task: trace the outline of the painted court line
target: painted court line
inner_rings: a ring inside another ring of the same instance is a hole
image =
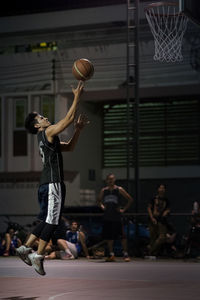
[[[47,299],[49,300],[53,300],[58,297],[60,297],[66,295],[74,293],[72,292],[74,291],[69,291],[69,292],[55,295],[50,297],[50,298]]]

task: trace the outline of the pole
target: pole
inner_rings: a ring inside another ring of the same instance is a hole
[[[126,64],[127,63],[126,73],[127,71],[126,78],[127,76],[126,88],[127,86],[126,95],[126,101],[127,107],[126,105],[127,111],[127,152],[127,156],[126,163],[127,161],[126,171],[127,189],[129,193],[130,191],[130,93],[129,88],[130,90],[129,82],[130,74],[130,70],[129,66],[130,62],[129,60],[130,52],[129,44],[130,40],[130,28],[129,30],[130,22],[130,18],[129,12],[130,0],[127,0],[127,58]]]
[[[136,11],[135,12],[135,27],[136,25],[135,33],[135,209],[137,214],[138,212],[138,204],[140,201],[140,178],[139,169],[140,165],[139,160],[140,160],[139,155],[139,138],[140,134],[139,127],[140,120],[139,115],[139,106],[140,102],[139,93],[139,46],[139,0],[135,0]]]

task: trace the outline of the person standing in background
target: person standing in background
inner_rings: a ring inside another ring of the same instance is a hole
[[[157,193],[155,197],[149,202],[147,209],[149,217],[150,242],[150,255],[155,257],[158,256],[160,250],[162,245],[167,242],[168,225],[167,221],[167,217],[170,213],[169,202],[165,195],[166,191],[166,188],[164,184],[160,184],[157,189]]]
[[[107,186],[101,189],[100,193],[97,200],[99,207],[103,210],[104,214],[103,219],[103,239],[107,241],[107,243],[109,254],[106,260],[107,262],[111,262],[115,261],[115,256],[113,250],[114,240],[121,239],[122,246],[123,250],[124,261],[130,261],[127,250],[127,241],[124,234],[123,229],[122,218],[122,214],[129,208],[133,201],[133,198],[126,192],[124,188],[115,184],[116,179],[114,174],[108,174],[106,180]],[[122,208],[120,208],[120,197],[122,196],[127,200],[127,204]]]

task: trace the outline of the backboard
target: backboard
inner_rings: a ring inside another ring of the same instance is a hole
[[[179,0],[179,8],[180,12],[184,13],[189,19],[200,26],[200,1],[198,0]]]

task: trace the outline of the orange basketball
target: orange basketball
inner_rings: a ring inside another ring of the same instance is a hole
[[[93,75],[94,71],[94,67],[92,63],[87,59],[83,58],[75,61],[72,68],[72,72],[74,76],[77,80],[80,80],[85,81],[90,79]]]

